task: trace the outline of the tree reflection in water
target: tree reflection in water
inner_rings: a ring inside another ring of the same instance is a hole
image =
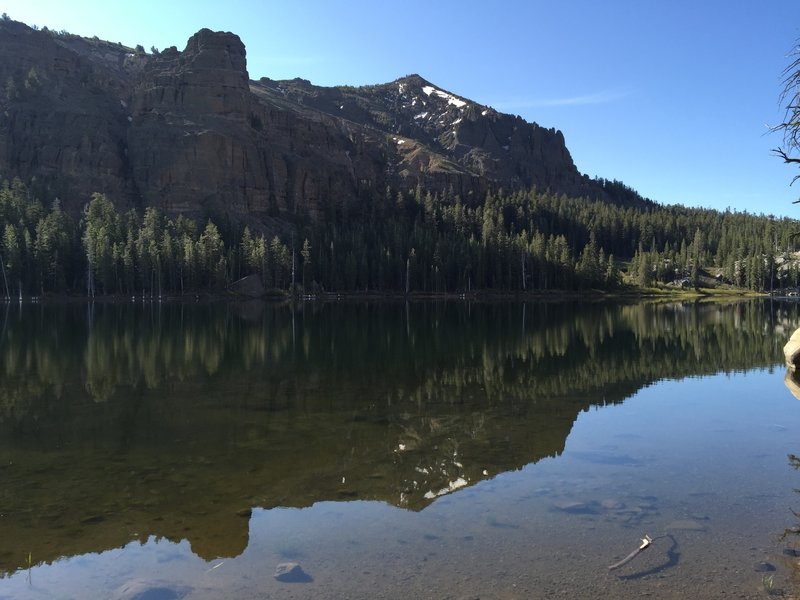
[[[593,406],[620,403],[645,385],[661,380],[776,365],[787,332],[798,325],[795,305],[735,304],[585,304],[355,303],[290,306],[257,304],[159,305],[34,306],[6,307],[0,349],[0,456],[3,467],[1,540],[25,539],[26,550],[0,560],[12,571],[29,551],[39,561],[121,546],[153,535],[173,540],[188,539],[198,557],[235,556],[247,545],[247,513],[253,507],[308,506],[321,500],[356,499],[378,500],[419,511],[441,494],[564,452],[564,443],[578,414]]]

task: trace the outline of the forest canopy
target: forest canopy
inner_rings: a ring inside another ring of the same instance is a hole
[[[245,275],[258,274],[267,289],[316,292],[459,293],[478,290],[513,292],[618,288],[624,280],[644,287],[659,282],[698,285],[703,277],[759,291],[798,284],[797,262],[788,260],[793,249],[794,219],[648,203],[632,206],[531,191],[489,193],[481,203],[465,204],[458,195],[437,194],[418,188],[406,193],[390,189],[358,201],[331,203],[325,215],[316,221],[302,217],[274,232],[258,231],[209,218],[200,221],[165,214],[154,207],[120,213],[107,195],[95,193],[78,220],[63,211],[57,199],[47,208],[20,179],[0,182],[0,260],[3,268],[2,295],[62,293],[154,296],[219,291]]]

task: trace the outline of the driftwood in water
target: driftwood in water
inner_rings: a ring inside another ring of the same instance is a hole
[[[640,546],[633,551],[620,561],[608,567],[608,571],[614,570],[628,563],[640,553],[646,549],[650,546],[653,540],[649,535],[645,535],[641,542]]]

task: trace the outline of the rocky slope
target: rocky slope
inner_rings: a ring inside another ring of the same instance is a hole
[[[59,196],[69,211],[77,212],[95,191],[105,192],[120,208],[151,206],[193,217],[225,213],[236,220],[257,224],[300,215],[317,218],[334,204],[384,193],[387,186],[408,190],[420,185],[438,193],[457,193],[467,202],[480,202],[488,189],[548,188],[558,192],[604,198],[606,193],[576,169],[560,132],[501,113],[441,89],[415,74],[377,86],[321,88],[301,79],[282,81],[248,79],[245,47],[236,35],[203,29],[189,39],[183,52],[174,47],[153,55],[108,42],[60,33],[34,30],[19,22],[0,21],[0,160],[0,176],[7,179],[18,176],[47,198]]]

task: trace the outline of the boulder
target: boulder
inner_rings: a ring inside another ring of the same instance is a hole
[[[800,328],[797,328],[791,336],[788,342],[784,346],[783,350],[787,366],[793,370],[796,368],[798,360],[800,357]]]
[[[259,298],[265,295],[266,290],[259,275],[253,274],[244,277],[236,281],[229,286],[229,291],[235,294],[251,298]]]
[[[115,600],[180,600],[189,594],[192,590],[190,587],[163,582],[159,582],[140,580],[132,580],[124,584],[114,592],[112,598]]]
[[[297,562],[285,562],[277,565],[274,576],[276,580],[286,583],[305,583],[313,580],[310,575],[307,574]]]

